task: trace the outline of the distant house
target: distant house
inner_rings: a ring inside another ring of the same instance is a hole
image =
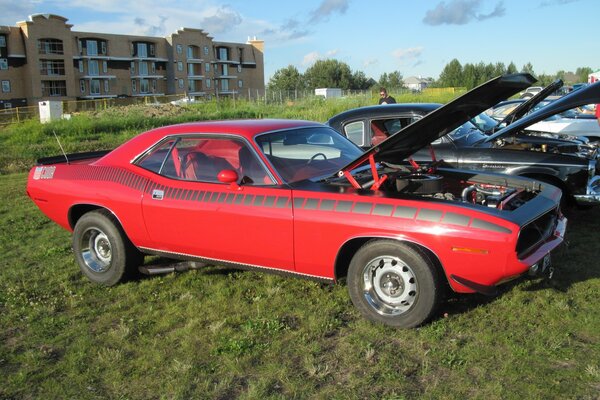
[[[404,85],[409,89],[415,91],[421,91],[427,87],[429,83],[430,82],[426,79],[421,78],[421,77],[412,76],[405,79],[404,80]]]

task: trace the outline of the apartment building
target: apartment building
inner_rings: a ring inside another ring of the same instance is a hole
[[[246,97],[264,96],[264,42],[256,39],[241,43],[219,42],[200,29],[183,28],[165,38],[158,37],[123,35],[73,31],[67,19],[61,16],[49,14],[36,14],[14,26],[0,26],[0,108],[9,108],[36,104],[43,100],[60,100],[91,99],[138,96],[180,95],[192,98],[205,98],[236,95]]]

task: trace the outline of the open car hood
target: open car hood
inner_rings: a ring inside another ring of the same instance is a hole
[[[418,151],[502,100],[506,99],[530,86],[537,80],[531,74],[510,74],[495,78],[475,88],[447,104],[435,110],[396,133],[377,145],[369,149],[359,157],[339,171],[349,171],[357,167],[373,156],[376,162],[399,163]]]
[[[525,128],[535,123],[543,120],[551,116],[573,108],[589,104],[600,104],[600,81],[575,91],[574,91],[552,102],[548,105],[516,121],[486,138],[483,142],[492,142],[498,139],[516,134]]]
[[[527,100],[522,103],[514,109],[501,120],[493,130],[492,132],[495,132],[501,129],[502,127],[507,126],[521,118],[532,110],[537,105],[547,97],[563,86],[563,80],[557,79],[542,90]]]

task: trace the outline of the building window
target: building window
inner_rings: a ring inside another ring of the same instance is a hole
[[[156,91],[157,85],[157,81],[158,80],[154,79],[152,81],[152,92],[155,93]]]
[[[40,54],[64,54],[63,45],[62,40],[56,39],[44,38],[46,39],[38,39],[38,50]]]
[[[188,63],[187,66],[188,72],[188,76],[194,76],[194,64],[192,63]]]
[[[57,76],[61,76],[65,75],[65,68],[63,60],[50,60],[40,59],[40,75]]]
[[[11,91],[10,81],[8,80],[2,80],[2,93],[10,93]]]
[[[58,97],[67,95],[66,90],[66,81],[41,81],[42,95],[44,97]]]
[[[135,67],[135,62],[131,62],[130,65],[130,71],[131,75],[134,75],[135,73],[136,68]]]
[[[189,59],[193,59],[194,57],[194,47],[192,46],[188,46],[187,49],[187,58]]]
[[[101,46],[101,54],[103,55],[107,55],[107,45],[106,41],[102,41],[100,42]]]
[[[178,82],[178,87],[181,89],[185,88],[184,87],[184,81],[183,79],[179,79]]]
[[[104,73],[105,75],[108,71],[107,61],[105,59],[102,63],[103,74]]]
[[[94,76],[98,76],[99,74],[99,67],[98,60],[88,60],[88,75]]]
[[[86,52],[88,56],[97,56],[98,54],[98,50],[97,41],[95,40],[86,40]]]
[[[1,58],[0,61],[0,70],[7,70],[8,68],[8,62],[6,58]]]
[[[204,54],[206,57],[209,53],[209,48],[208,46],[204,46],[203,52],[204,50]]]
[[[243,82],[242,80],[238,80],[238,87],[241,88],[243,87]]]
[[[205,70],[206,72],[210,72],[210,65],[211,64],[207,63],[205,65]]]
[[[140,79],[140,93],[148,93],[150,92],[149,87],[149,80],[147,79]]]
[[[180,60],[177,64],[177,70],[179,71],[183,71],[183,64]]]
[[[211,87],[211,79],[206,79],[206,87],[209,88]]]
[[[229,80],[225,79],[222,79],[221,82],[221,90],[222,92],[226,92],[229,91]]]
[[[154,74],[156,73],[156,65],[153,61],[150,65],[151,65],[151,73]]]
[[[156,56],[155,55],[155,45],[153,44],[149,44],[149,55],[152,57]]]
[[[136,80],[132,79],[131,83],[132,85],[132,91],[134,94],[137,90]]]
[[[86,85],[85,80],[81,79],[80,82],[80,89],[81,93],[85,93],[86,89]]]
[[[220,60],[225,61],[229,59],[228,56],[228,48],[223,47],[219,47],[218,50],[218,57],[216,57]]]
[[[228,70],[228,66],[227,64],[223,64],[222,67],[222,76],[227,76],[229,75]]]
[[[176,48],[177,54],[181,55],[182,53],[182,46],[181,44],[177,44]]]
[[[79,60],[78,63],[78,68],[80,73],[83,73],[84,71],[84,64],[82,60]]]
[[[100,80],[96,79],[92,79],[90,82],[90,93],[93,94],[97,95],[100,94]]]
[[[192,93],[196,91],[196,82],[193,80],[189,80],[188,83],[188,92],[192,92]]]
[[[107,79],[105,80],[104,81],[104,91],[107,95],[109,92],[109,80]]]
[[[237,72],[240,73],[242,72],[242,68],[241,64],[238,64],[237,67]]]
[[[0,35],[0,47],[7,47],[6,42],[6,36],[4,35]]]
[[[139,75],[146,76],[148,75],[148,63],[146,62],[139,62]]]
[[[137,46],[137,56],[140,57],[144,57],[144,58],[148,56],[147,49],[147,44],[145,43],[138,43]]]

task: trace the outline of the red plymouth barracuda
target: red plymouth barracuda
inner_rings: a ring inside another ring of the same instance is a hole
[[[281,273],[333,282],[345,277],[352,302],[367,319],[398,327],[416,327],[431,318],[447,287],[459,293],[495,293],[496,286],[527,273],[550,269],[550,252],[563,241],[566,222],[559,209],[561,190],[545,183],[525,178],[440,167],[440,160],[424,165],[403,163],[411,154],[503,99],[530,85],[518,74],[496,78],[435,111],[365,152],[329,127],[314,122],[281,120],[214,121],[167,126],[143,133],[110,152],[63,155],[39,160],[29,175],[27,193],[43,213],[73,234],[73,250],[83,274],[96,283],[113,285],[137,272],[145,254]]]

